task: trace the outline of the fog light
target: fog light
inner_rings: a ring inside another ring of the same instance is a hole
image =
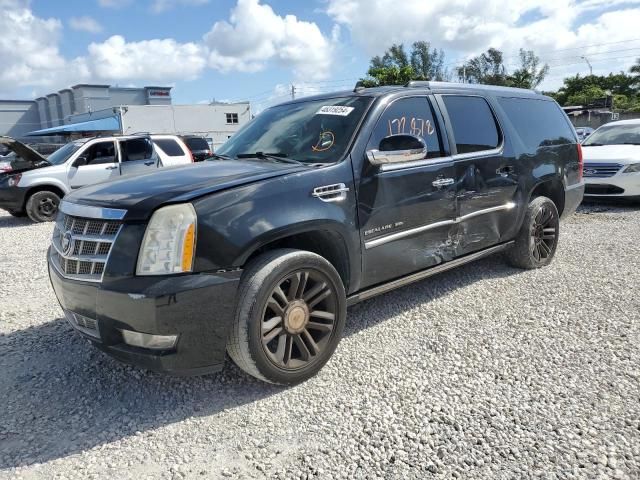
[[[155,349],[162,350],[171,349],[175,347],[177,341],[178,335],[156,335],[148,334],[126,330],[121,330],[123,336],[124,342],[130,345],[150,349]]]

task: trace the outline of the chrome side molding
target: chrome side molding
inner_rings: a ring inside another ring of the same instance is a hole
[[[427,278],[437,274],[457,267],[508,249],[516,242],[510,240],[509,242],[491,247],[432,267],[389,282],[351,295],[347,299],[347,305],[350,306],[373,297],[383,294],[395,289]]]
[[[104,220],[122,220],[125,216],[128,210],[92,206],[77,204],[62,200],[59,207],[60,211],[68,215],[77,217],[101,219]]]
[[[514,209],[516,205],[513,201],[509,203],[476,211],[450,220],[445,220],[438,222],[417,227],[377,238],[367,242],[365,242],[365,249],[373,248],[402,238],[445,226],[454,225],[465,221],[475,217],[499,211]]]

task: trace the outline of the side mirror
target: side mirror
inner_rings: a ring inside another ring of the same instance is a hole
[[[367,151],[367,156],[370,164],[377,165],[415,161],[425,159],[428,152],[427,147],[423,139],[415,135],[399,134],[385,137],[381,140],[378,150],[374,149]]]
[[[83,156],[80,156],[74,161],[73,166],[77,168],[81,166],[86,166],[88,161],[87,157]]]

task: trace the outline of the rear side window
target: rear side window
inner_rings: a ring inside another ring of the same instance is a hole
[[[184,156],[185,154],[181,147],[175,140],[171,139],[155,139],[154,142],[163,152],[169,156]]]
[[[500,105],[515,128],[527,151],[534,151],[538,148],[543,146],[571,144],[576,142],[573,130],[561,109],[555,102],[535,99],[515,98],[505,98],[498,99]]]
[[[462,154],[494,149],[500,144],[500,137],[495,118],[486,100],[481,97],[446,95],[442,98],[448,113],[458,154]]]
[[[141,138],[124,141],[121,141],[120,146],[122,154],[122,162],[131,161],[137,161],[151,159],[154,153],[152,144],[150,140],[146,138]]]
[[[209,145],[204,138],[196,137],[189,137],[184,139],[185,142],[189,148],[193,151],[205,150],[209,150]]]
[[[429,100],[425,97],[408,97],[397,100],[389,105],[378,121],[370,139],[368,149],[378,149],[381,141],[388,136],[402,134],[411,134],[422,138],[426,143],[428,152],[427,159],[442,156],[437,124],[434,120]]]

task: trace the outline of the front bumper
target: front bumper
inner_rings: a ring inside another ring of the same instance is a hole
[[[110,283],[107,290],[102,284],[92,284],[66,279],[49,262],[49,274],[54,291],[72,326],[97,347],[121,361],[151,370],[178,375],[203,374],[221,370],[224,363],[228,332],[234,315],[236,292],[240,275],[239,271],[216,274],[196,274],[171,277],[141,277]],[[179,335],[175,347],[165,351],[146,349],[125,344],[121,333],[122,329],[155,335]]]
[[[28,189],[16,186],[10,187],[6,185],[6,178],[4,181],[0,180],[0,209],[15,211],[22,211],[24,207],[27,190]]]
[[[586,187],[585,196],[593,198],[599,197],[606,198],[621,197],[619,198],[636,197],[640,197],[640,173],[620,173],[620,172],[610,177],[586,177],[585,180]]]

